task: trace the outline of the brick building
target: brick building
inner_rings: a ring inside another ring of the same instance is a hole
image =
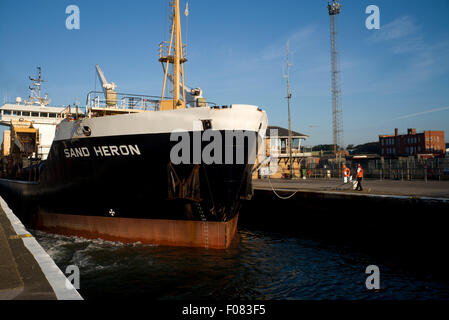
[[[421,133],[416,133],[416,129],[412,128],[407,130],[407,134],[398,134],[398,129],[395,129],[394,135],[379,135],[379,152],[382,157],[415,156],[418,155],[426,155],[434,157],[444,157],[445,153],[444,131],[425,131]]]

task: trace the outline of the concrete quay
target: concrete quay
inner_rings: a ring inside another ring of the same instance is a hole
[[[14,214],[3,199],[0,196],[0,300],[82,300],[82,298],[55,263],[34,238],[24,227],[20,221]]]
[[[357,196],[383,197],[400,198],[418,198],[432,200],[449,201],[449,181],[407,181],[385,180],[375,180],[365,179],[362,181],[363,191],[355,191],[352,187],[352,183],[345,184],[339,179],[308,179],[304,180],[271,179],[258,179],[253,181],[253,186],[255,190],[271,190],[282,191],[283,196],[287,192],[314,193]]]

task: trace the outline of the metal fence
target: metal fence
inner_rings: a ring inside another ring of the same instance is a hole
[[[357,164],[360,163],[363,169],[365,178],[377,179],[381,180],[385,179],[392,180],[449,180],[449,158],[425,159],[416,159],[407,158],[403,159],[366,160],[348,161],[341,163],[321,162],[318,164],[304,161],[301,165],[301,176],[305,175],[309,178],[340,178],[342,174],[342,164],[344,164],[351,169],[351,175],[355,176],[357,168]]]

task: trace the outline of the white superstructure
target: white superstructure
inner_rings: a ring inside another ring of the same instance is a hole
[[[39,130],[39,138],[38,155],[44,160],[46,159],[55,135],[56,125],[63,120],[67,112],[69,112],[69,108],[48,106],[50,101],[47,96],[41,98],[41,83],[46,81],[41,79],[41,70],[38,66],[38,78],[30,78],[32,85],[30,88],[31,94],[30,92],[29,100],[23,100],[19,97],[16,98],[16,103],[4,103],[0,108],[0,125],[10,127],[11,125],[11,121],[29,121],[33,123],[33,127]],[[36,95],[36,87],[38,91]]]
[[[39,147],[38,152],[42,159],[45,160],[48,154],[55,135],[55,131],[56,125],[63,119],[64,111],[68,108],[58,107],[51,107],[35,105],[15,104],[9,104],[7,103],[0,107],[0,125],[6,126],[10,126],[12,120],[23,120],[32,121],[34,128],[39,129]]]

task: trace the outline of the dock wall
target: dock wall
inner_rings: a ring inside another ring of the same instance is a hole
[[[50,257],[31,234],[29,233],[21,222],[9,207],[2,197],[0,197],[0,209],[4,215],[2,215],[2,230],[6,229],[13,233],[7,239],[4,235],[1,240],[4,247],[9,247],[11,265],[15,268],[16,273],[2,274],[2,283],[7,282],[2,291],[4,299],[51,299],[55,298],[59,300],[83,300],[77,291]],[[9,258],[3,254],[0,258],[2,262]],[[15,277],[16,281],[9,281],[11,277]],[[42,273],[42,277],[38,276]]]
[[[288,233],[304,238],[321,241],[327,245],[341,248],[350,247],[374,257],[369,263],[376,264],[388,262],[407,266],[423,272],[424,276],[437,274],[449,280],[449,276],[446,255],[449,238],[446,221],[449,213],[449,199],[440,199],[387,195],[365,195],[346,193],[311,191],[297,191],[291,198],[283,200],[276,196],[272,190],[255,190],[253,199],[244,203],[241,212],[240,227],[258,228],[275,232]],[[292,195],[292,191],[278,191],[279,195],[286,197]]]

